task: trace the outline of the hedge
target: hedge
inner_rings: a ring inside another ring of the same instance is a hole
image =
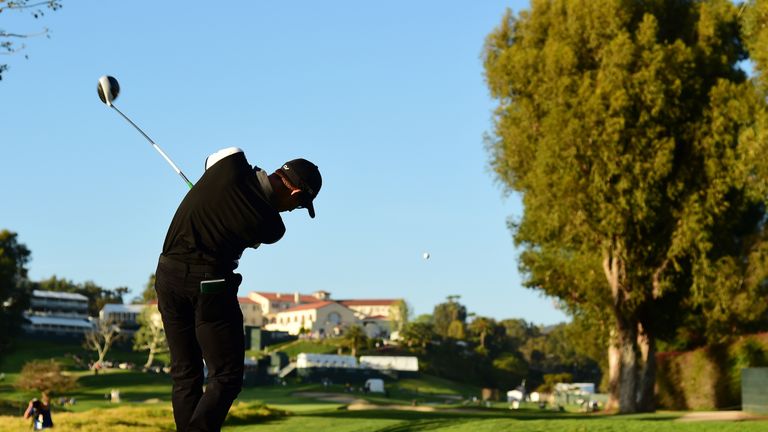
[[[738,409],[741,405],[741,369],[749,367],[768,367],[768,332],[755,335],[743,336],[730,343],[713,345],[688,352],[666,352],[657,354],[657,375],[656,382],[657,404],[659,408],[683,410]]]

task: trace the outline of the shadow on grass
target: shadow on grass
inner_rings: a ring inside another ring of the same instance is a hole
[[[121,386],[125,387],[147,385],[171,385],[172,383],[170,376],[166,375],[129,371],[127,372],[114,372],[83,376],[78,379],[78,385],[85,387],[116,387]]]
[[[331,418],[378,419],[384,419],[406,421],[460,421],[464,420],[471,421],[482,419],[506,419],[522,421],[536,420],[559,421],[570,420],[589,421],[609,421],[613,420],[628,421],[669,421],[679,418],[679,414],[644,414],[622,415],[600,414],[564,413],[548,411],[522,410],[511,412],[494,409],[482,410],[474,409],[463,412],[458,411],[444,412],[426,412],[387,410],[372,410],[350,411],[343,409],[335,411],[301,414],[306,417]]]

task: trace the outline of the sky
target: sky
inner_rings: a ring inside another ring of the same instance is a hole
[[[311,292],[324,289],[337,298],[405,298],[416,315],[429,312],[449,295],[457,295],[470,312],[499,319],[520,318],[542,325],[568,320],[551,299],[521,286],[516,249],[506,222],[523,214],[519,197],[507,194],[491,172],[483,137],[492,131],[493,102],[484,82],[481,55],[484,39],[500,22],[507,7],[516,12],[529,6],[525,0],[382,2],[339,1],[227,2],[214,8],[211,2],[63,1],[64,8],[36,20],[27,13],[2,13],[0,30],[31,34],[50,27],[50,37],[29,38],[22,53],[0,58],[11,66],[0,82],[0,185],[0,229],[10,229],[32,252],[29,277],[37,281],[54,275],[80,282],[90,280],[106,288],[129,287],[128,300],[139,294],[154,270],[170,220],[188,188],[133,127],[100,102],[95,89],[100,75],[113,75],[122,88],[115,105],[154,139],[194,183],[202,174],[206,155],[230,145],[242,148],[250,162],[271,172],[285,161],[302,156],[320,166],[324,185],[314,204],[318,216],[311,220],[303,210],[282,214],[288,231],[280,242],[244,252],[238,271],[245,277],[239,294],[251,291]]]

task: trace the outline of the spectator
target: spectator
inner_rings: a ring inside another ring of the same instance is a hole
[[[24,414],[24,419],[32,419],[32,426],[33,430],[40,430],[48,428],[53,428],[53,423],[50,408],[50,402],[49,397],[43,393],[42,400],[34,399],[30,401],[27,409]]]

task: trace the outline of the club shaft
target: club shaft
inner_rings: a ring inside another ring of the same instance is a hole
[[[187,185],[192,189],[193,185],[190,181],[184,174],[168,156],[158,145],[131,120],[124,114],[113,104],[109,105],[118,113],[138,131],[144,136],[163,158],[169,163],[176,173],[180,175]]]

